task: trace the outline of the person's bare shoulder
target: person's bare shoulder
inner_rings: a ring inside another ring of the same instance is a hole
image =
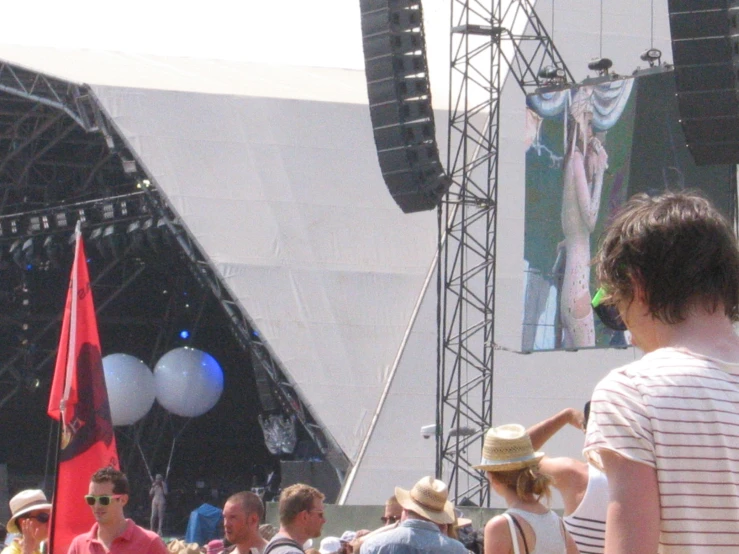
[[[484,546],[485,554],[501,554],[510,552],[513,546],[507,520],[503,515],[498,515],[489,520],[486,524],[484,530]]]
[[[565,477],[569,475],[580,474],[588,475],[588,464],[584,461],[568,457],[549,457],[545,456],[540,462],[540,467],[542,471],[556,478],[560,476]]]
[[[555,457],[557,458],[544,457],[540,463],[540,468],[542,472],[551,476],[553,480],[553,487],[560,489],[572,486],[587,486],[589,475],[588,464],[583,461],[567,457]]]

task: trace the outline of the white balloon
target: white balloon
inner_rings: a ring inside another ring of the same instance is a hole
[[[130,425],[144,417],[153,405],[155,397],[155,388],[154,377],[150,369],[145,363],[134,356],[122,353],[116,353],[105,356],[102,360],[109,403],[111,411],[112,422],[114,426]]]
[[[223,372],[217,361],[208,353],[189,347],[180,347],[172,350],[163,355],[157,363],[154,372],[157,399],[162,406],[171,413],[185,417],[194,417],[202,415],[214,407],[221,395],[224,383]]]

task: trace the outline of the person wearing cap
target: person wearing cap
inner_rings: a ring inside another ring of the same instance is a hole
[[[360,532],[349,530],[345,530],[339,538],[341,547],[339,552],[342,554],[352,554],[354,550],[353,544],[357,539],[358,535],[360,538],[365,535],[370,532],[367,530],[361,530]]]
[[[583,460],[567,457],[545,457],[540,461],[540,469],[552,478],[552,486],[558,490],[562,498],[564,510],[563,522],[577,544],[581,554],[604,554],[606,519],[609,498],[607,476],[599,469]],[[539,449],[556,433],[568,424],[582,431],[586,429],[589,412],[590,402],[587,402],[583,411],[572,408],[568,408],[532,426],[527,430],[535,450]]]
[[[126,475],[110,466],[99,470],[92,475],[89,487],[89,494],[84,497],[96,521],[89,532],[76,536],[71,543],[67,554],[168,554],[167,548],[159,535],[151,531],[142,528],[124,516],[124,507],[129,501],[129,484]]]
[[[596,275],[606,297],[600,300],[617,309],[620,320],[631,333],[632,343],[644,352],[644,357],[605,375],[593,392],[584,450],[586,458],[606,471],[609,487],[605,550],[608,554],[736,553],[739,538],[739,339],[734,325],[739,319],[739,250],[732,223],[704,198],[694,193],[665,193],[658,196],[636,195],[623,205],[606,228],[595,261]]]
[[[338,554],[341,549],[341,542],[339,538],[334,536],[329,536],[323,538],[320,543],[318,550],[320,554]]]
[[[1,554],[39,554],[42,550],[42,542],[48,538],[51,505],[48,501],[43,491],[36,489],[19,491],[9,502],[10,511],[12,515],[6,526],[7,532],[20,535],[12,543],[3,549]]]
[[[264,554],[304,554],[304,549],[307,541],[321,536],[323,526],[326,521],[324,514],[324,495],[315,488],[305,484],[299,483],[283,489],[280,495],[278,510],[279,514],[280,528],[277,534],[271,539],[266,548]]]
[[[491,489],[504,499],[508,508],[506,512],[489,520],[484,529],[484,554],[534,553],[539,554],[578,554],[578,549],[571,535],[566,530],[558,515],[541,502],[542,498],[549,499],[551,478],[540,471],[539,464],[545,453],[534,451],[530,438],[523,426],[516,424],[509,424],[489,429],[485,435],[481,463],[473,468],[486,471]]]
[[[429,476],[421,479],[409,491],[396,486],[395,495],[403,509],[400,522],[396,528],[380,533],[368,536],[361,547],[361,554],[413,554],[437,552],[447,554],[466,554],[466,550],[462,543],[447,536],[441,532],[440,526],[446,526],[454,523],[454,507],[448,499],[448,491],[445,483]]]
[[[229,497],[226,501],[222,512],[225,538],[232,545],[223,551],[230,554],[262,554],[268,542],[262,536],[259,529],[260,523],[264,516],[264,506],[260,497],[255,493],[248,491],[242,491]]]

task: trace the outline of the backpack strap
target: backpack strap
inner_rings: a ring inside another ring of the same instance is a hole
[[[527,543],[524,532],[520,524],[514,516],[508,513],[504,513],[503,516],[507,519],[513,545],[514,554],[520,554],[520,550],[518,542],[518,536],[516,528],[520,534],[523,541],[524,545],[525,554],[529,554],[529,551]]]
[[[303,552],[302,546],[295,541],[291,539],[287,538],[279,538],[272,541],[267,545],[263,554],[270,554],[272,551],[274,549],[285,546],[291,546],[302,552]]]

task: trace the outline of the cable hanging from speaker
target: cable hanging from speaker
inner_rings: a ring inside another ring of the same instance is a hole
[[[603,58],[603,0],[600,0],[600,19],[599,40],[599,58]]]

